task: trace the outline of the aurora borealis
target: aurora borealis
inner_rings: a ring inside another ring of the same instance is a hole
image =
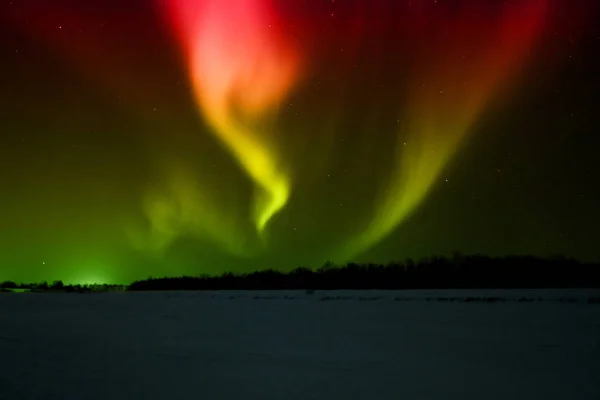
[[[295,79],[297,65],[294,53],[283,44],[277,44],[280,38],[272,32],[271,12],[269,2],[259,1],[200,1],[196,2],[180,1],[170,3],[175,15],[173,24],[181,30],[181,37],[189,60],[191,79],[199,105],[213,129],[254,182],[259,192],[255,195],[252,218],[259,234],[263,233],[269,220],[284,207],[289,197],[291,184],[275,148],[263,134],[265,113],[284,100]],[[185,225],[188,217],[180,218],[180,223]],[[197,204],[194,214],[202,214]]]
[[[2,4],[2,76],[8,78],[3,90],[2,172],[0,280],[64,280],[68,282],[122,282],[145,277],[275,268],[287,270],[300,265],[320,266],[326,261],[385,261],[452,253],[564,255],[597,260],[600,225],[597,154],[599,126],[593,104],[596,98],[599,36],[593,1],[531,0],[514,1],[262,0],[74,1],[16,0]]]

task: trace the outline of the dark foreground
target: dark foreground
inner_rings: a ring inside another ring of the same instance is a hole
[[[489,291],[318,292],[311,295],[303,291],[273,292],[192,292],[75,294],[0,294],[0,398],[5,399],[278,399],[547,399],[600,399],[600,305],[582,301],[552,301],[559,299],[586,299],[599,295],[598,291],[581,290]],[[486,302],[450,301],[455,298],[544,299],[532,302],[510,301]]]

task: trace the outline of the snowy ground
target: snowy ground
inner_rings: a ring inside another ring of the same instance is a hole
[[[308,295],[303,292],[202,292],[70,294],[0,294],[0,399],[304,399],[398,399],[545,399],[600,399],[600,304],[588,304],[587,298],[600,295],[599,291],[332,291]],[[497,297],[511,300],[502,302],[463,301],[467,298]],[[516,301],[531,298],[533,302]]]

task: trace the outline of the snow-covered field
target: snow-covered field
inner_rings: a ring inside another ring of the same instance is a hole
[[[395,399],[529,399],[600,399],[600,304],[588,304],[587,299],[600,293],[592,290],[550,291],[336,291],[307,294],[303,291],[261,292],[196,292],[76,294],[0,294],[0,399],[328,399]],[[468,298],[500,297],[511,301],[463,301]]]

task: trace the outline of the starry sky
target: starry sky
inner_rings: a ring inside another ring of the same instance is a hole
[[[273,268],[287,271],[299,266],[319,267],[326,261],[384,262],[454,253],[564,255],[590,261],[600,259],[600,183],[598,106],[600,35],[595,0],[195,0],[2,0],[0,7],[0,117],[0,280],[123,283],[150,276],[194,275]]]

